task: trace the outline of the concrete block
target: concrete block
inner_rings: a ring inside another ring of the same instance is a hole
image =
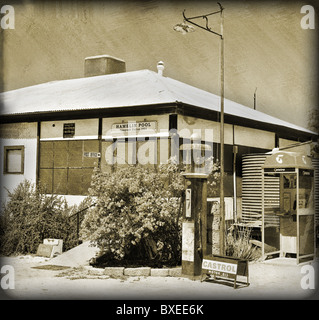
[[[150,276],[151,270],[151,268],[149,267],[141,267],[139,268],[125,268],[124,271],[124,275],[129,276]]]
[[[124,275],[124,267],[105,267],[104,270],[104,274],[109,276],[112,277],[120,277]]]
[[[169,276],[169,269],[159,268],[155,268],[157,269],[151,269],[151,276],[158,277],[165,277]]]
[[[173,268],[169,269],[169,276],[176,277],[181,277],[182,275],[182,268],[180,267],[176,268]]]
[[[54,258],[52,257],[62,254],[63,248],[63,241],[62,239],[58,239],[46,238],[48,239],[44,239],[43,243],[44,245],[48,245],[52,246],[52,249],[50,258]]]
[[[105,273],[104,274],[104,269],[100,268],[95,268],[90,266],[89,268],[85,268],[88,270],[88,274],[91,275],[104,275]]]
[[[50,258],[51,258],[51,257],[53,246],[45,244],[39,244],[36,255],[39,256]]]

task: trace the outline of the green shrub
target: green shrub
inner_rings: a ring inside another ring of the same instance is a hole
[[[89,196],[93,198],[97,205],[87,212],[83,221],[81,231],[82,238],[89,239],[98,245],[101,255],[107,255],[110,259],[119,260],[127,259],[132,260],[143,259],[174,263],[180,263],[181,251],[181,222],[182,210],[181,197],[184,190],[184,179],[180,173],[177,165],[171,163],[167,166],[161,166],[156,170],[151,167],[139,165],[119,167],[114,173],[103,173],[99,169],[95,169]]]
[[[3,207],[0,217],[0,252],[4,255],[19,254],[36,253],[39,244],[46,238],[54,238],[63,239],[65,251],[74,245],[74,240],[76,229],[69,217],[69,209],[65,201],[62,197],[55,195],[46,195],[43,189],[34,185],[30,181],[26,180],[20,183],[14,191],[8,193],[9,200]]]
[[[100,168],[95,169],[92,179],[89,198],[97,204],[87,211],[81,226],[81,239],[90,240],[100,248],[100,256],[97,264],[120,265],[141,265],[146,263],[153,266],[170,265],[177,265],[181,263],[182,212],[185,187],[185,180],[182,174],[185,165],[177,165],[173,158],[168,164],[159,166],[132,165],[118,166],[112,173],[101,172]],[[218,167],[211,158],[211,173],[208,178],[208,189],[212,191],[216,188],[216,181],[219,176]]]
[[[256,260],[261,257],[261,250],[253,245],[250,241],[251,239],[251,232],[249,228],[240,228],[236,230],[232,226],[227,234],[226,241],[226,255],[231,256],[238,258],[250,260]]]

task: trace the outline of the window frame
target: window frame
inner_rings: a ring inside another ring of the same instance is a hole
[[[24,174],[24,163],[25,153],[25,149],[24,145],[21,145],[17,146],[4,146],[4,160],[3,165],[4,163],[3,170],[3,174],[15,174],[19,175]],[[14,150],[21,150],[21,166],[20,171],[12,172],[8,172],[8,152]]]

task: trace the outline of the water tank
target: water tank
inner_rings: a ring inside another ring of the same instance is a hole
[[[266,158],[270,154],[248,154],[242,156],[242,223],[253,223],[259,221],[261,227],[262,213],[262,166]],[[279,206],[279,177],[269,177],[265,177],[264,195],[266,203],[272,206]],[[268,218],[274,220],[269,222],[274,225],[279,225],[278,217],[269,217]]]
[[[319,224],[319,160],[318,158],[314,158],[313,157],[312,162],[314,169],[314,192],[315,198],[314,196],[315,208],[315,220],[317,227]]]

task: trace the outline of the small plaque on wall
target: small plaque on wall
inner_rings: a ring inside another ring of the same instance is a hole
[[[185,216],[189,218],[191,217],[191,191],[193,191],[189,188],[187,189],[186,190],[186,205]]]
[[[99,158],[101,157],[101,153],[97,152],[84,152],[83,155],[84,157],[95,158]]]

